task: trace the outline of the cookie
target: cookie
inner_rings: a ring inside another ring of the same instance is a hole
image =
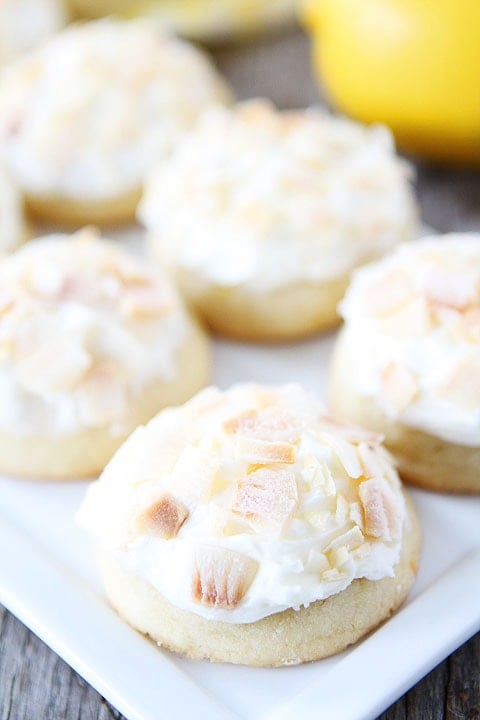
[[[134,258],[111,243],[97,237],[93,231],[85,230],[73,236],[52,236],[32,241],[0,262],[0,472],[23,477],[62,479],[93,476],[99,472],[132,430],[149,419],[165,406],[182,402],[206,384],[209,372],[209,348],[204,333],[188,314],[171,284],[159,271],[152,271],[144,261]]]
[[[374,434],[342,424],[325,414],[318,402],[297,385],[277,387],[238,384],[226,392],[208,388],[180,408],[163,411],[145,427],[137,429],[110,462],[99,480],[89,488],[77,519],[96,538],[101,554],[101,569],[109,601],[130,624],[165,647],[192,657],[257,666],[289,665],[314,660],[341,651],[385,620],[404,601],[416,573],[420,540],[418,522],[389,457]]]
[[[340,308],[345,321],[333,358],[330,393],[332,407],[338,415],[384,434],[386,445],[396,457],[403,479],[431,490],[467,493],[480,493],[480,235],[465,233],[427,238],[399,249],[391,256],[357,272]]]
[[[416,209],[408,179],[407,165],[395,156],[390,134],[383,128],[370,128],[318,111],[279,112],[266,101],[254,101],[229,109],[217,108],[205,112],[193,130],[180,143],[168,161],[150,174],[138,213],[149,234],[152,255],[171,269],[184,295],[216,333],[249,340],[288,340],[328,329],[339,322],[336,307],[347,286],[350,272],[357,266],[385,253],[399,242],[413,238],[416,226]]]

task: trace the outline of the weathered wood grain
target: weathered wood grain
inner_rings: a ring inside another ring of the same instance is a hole
[[[93,689],[10,614],[0,607],[0,720],[121,720],[121,716],[102,699]],[[299,31],[287,35],[239,46],[218,49],[215,53],[218,64],[230,79],[241,98],[256,96],[270,96],[280,107],[293,107],[322,102],[309,70],[307,41]],[[381,716],[381,720],[480,720],[480,633],[432,672]],[[424,221],[441,231],[480,229],[480,177],[479,173],[435,168],[419,164],[417,168],[419,197]],[[412,655],[416,649],[412,639]],[[160,715],[158,720],[168,720]]]

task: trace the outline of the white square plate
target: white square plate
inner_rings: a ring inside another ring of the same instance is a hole
[[[0,545],[3,549],[0,570],[0,601],[47,643],[130,720],[156,720],[161,717],[203,720],[238,718],[246,720],[316,720],[320,717],[338,720],[368,720],[375,717],[480,627],[480,498],[449,497],[418,491],[412,493],[423,523],[424,545],[419,575],[406,605],[391,619],[362,642],[338,656],[307,665],[277,669],[254,669],[187,660],[163,651],[124,624],[107,605],[95,567],[93,546],[72,520],[86,488],[85,482],[53,483],[14,480],[0,477]],[[289,346],[248,346],[225,342],[215,342],[214,382],[223,388],[237,381],[300,382],[324,398],[328,363],[334,337],[329,337]]]
[[[185,718],[191,715],[197,720],[237,718],[264,720],[330,718],[337,720],[365,720],[373,718],[480,627],[480,499],[450,497],[417,491],[412,492],[424,527],[424,545],[420,573],[407,603],[395,616],[365,640],[337,657],[302,666],[270,670],[254,669],[185,660],[161,650],[122,623],[106,604],[95,568],[93,547],[72,519],[86,488],[83,482],[63,484],[1,479],[0,543],[3,557],[0,569],[0,600],[131,720],[158,720],[160,711],[162,717]],[[215,382],[224,387],[235,381],[252,380],[273,382],[298,381],[323,396],[332,337],[286,347],[248,347],[226,342],[215,343]]]

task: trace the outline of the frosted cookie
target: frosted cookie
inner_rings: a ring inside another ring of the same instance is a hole
[[[208,377],[209,351],[204,335],[187,314],[175,291],[161,273],[150,270],[146,264],[85,230],[71,237],[55,235],[32,241],[12,255],[0,261],[0,472],[17,476],[59,479],[93,475],[99,472],[130,432],[165,406],[183,402],[204,385]]]
[[[300,0],[235,0],[69,0],[70,7],[82,17],[98,17],[112,13],[130,17],[142,14],[148,14],[160,20],[173,30],[191,38],[206,40],[221,40],[232,35],[242,35],[254,33],[262,29],[274,29],[286,24],[294,19]]]
[[[398,241],[411,239],[416,228],[416,209],[408,179],[407,166],[395,156],[390,135],[385,128],[368,128],[318,111],[278,112],[265,101],[254,101],[229,109],[218,108],[206,112],[168,161],[150,175],[138,214],[150,233],[152,254],[172,268],[184,294],[216,332],[245,339],[280,340],[303,336],[331,327],[339,322],[335,306],[344,294],[351,269],[391,249]]]
[[[296,384],[280,387],[238,385],[225,392],[210,387],[182,407],[161,412],[147,426],[137,429],[112,459],[98,482],[91,486],[78,515],[81,525],[95,536],[101,549],[101,565],[108,598],[120,614],[133,626],[167,648],[197,658],[259,666],[289,665],[314,660],[343,650],[388,617],[405,598],[415,576],[420,542],[415,511],[402,491],[399,479],[377,436],[337,422],[325,415],[317,402]]]
[[[412,483],[435,490],[472,493],[480,492],[480,234],[453,234],[442,237],[432,237],[398,249],[393,255],[357,272],[340,309],[346,321],[334,355],[331,382],[331,402],[336,414],[385,434],[386,445],[396,456],[402,476]]]
[[[30,232],[24,216],[23,202],[20,194],[2,163],[0,161],[0,256],[14,250],[29,237]]]
[[[7,162],[34,213],[50,221],[74,225],[86,222],[111,223],[132,219],[143,179],[153,162],[162,160],[204,107],[212,103],[225,101],[230,97],[228,89],[207,58],[196,49],[160,31],[154,23],[139,20],[128,22],[104,20],[70,27],[5,70],[0,79],[0,139]]]
[[[62,0],[0,0],[0,66],[14,59],[52,35],[61,30],[67,22],[66,12]]]

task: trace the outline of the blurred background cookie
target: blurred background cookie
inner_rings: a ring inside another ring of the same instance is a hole
[[[145,422],[163,407],[184,401],[205,384],[209,374],[209,349],[204,334],[187,314],[175,291],[160,272],[150,270],[143,261],[135,259],[111,243],[100,240],[93,231],[85,230],[72,237],[55,235],[32,241],[12,255],[0,261],[0,472],[28,477],[60,479],[94,475],[100,471],[120,444],[139,423]]]
[[[340,309],[346,321],[334,355],[331,382],[331,401],[334,411],[340,416],[384,434],[387,447],[396,455],[401,474],[406,480],[427,488],[455,492],[480,492],[480,235],[464,233],[428,238],[400,248],[391,256],[357,272]]]
[[[67,24],[67,14],[62,0],[1,0],[0,5],[0,66],[14,59],[57,32]]]
[[[24,217],[24,210],[22,198],[9,173],[0,161],[0,256],[4,253],[10,252],[14,250],[29,237],[31,231]]]
[[[120,614],[134,627],[168,648],[198,658],[260,666],[290,665],[313,660],[344,650],[387,617],[404,601],[416,573],[420,541],[416,512],[403,492],[396,470],[375,435],[337,422],[323,413],[321,405],[298,386],[236,385],[224,393],[210,387],[180,408],[166,410],[133,434],[113,458],[98,481],[90,487],[79,514],[80,523],[94,535],[102,551],[102,572],[108,597]]]
[[[279,340],[305,336],[338,324],[336,307],[347,286],[350,272],[357,266],[388,251],[399,242],[412,239],[416,231],[417,214],[407,165],[396,156],[389,131],[379,127],[368,128],[319,111],[279,112],[266,101],[254,101],[231,108],[207,111],[166,162],[161,164],[149,177],[138,213],[149,232],[151,253],[172,269],[182,291],[215,332],[244,339]]]
[[[189,45],[163,33],[156,25],[145,20],[127,22],[108,19],[70,27],[5,70],[0,79],[0,149],[14,178],[25,195],[29,209],[38,216],[51,222],[78,225],[86,222],[113,223],[133,219],[143,179],[153,163],[163,159],[205,106],[230,100],[229,90],[206,56]]]
[[[206,41],[213,41],[223,40],[232,36],[244,36],[264,30],[271,30],[292,22],[296,15],[300,0],[68,0],[70,8],[81,17],[98,17],[108,14],[118,14],[125,17],[133,17],[146,14],[160,20],[168,27],[185,36]]]

